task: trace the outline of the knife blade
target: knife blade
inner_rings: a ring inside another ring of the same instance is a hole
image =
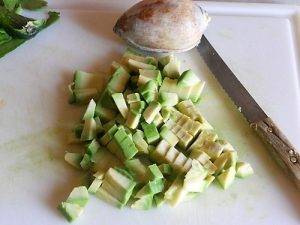
[[[203,36],[200,43],[197,48],[204,61],[220,84],[231,99],[240,110],[256,133],[267,146],[271,153],[282,168],[285,170],[295,183],[300,190],[300,162],[299,154],[286,137],[275,124],[272,120],[257,103],[242,84],[213,47],[205,36]]]

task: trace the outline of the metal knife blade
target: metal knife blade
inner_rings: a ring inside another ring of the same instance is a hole
[[[219,55],[204,35],[201,40],[201,41],[197,48],[205,62],[220,84],[238,108],[239,108],[250,124],[267,118],[266,114],[256,102],[230,69]]]
[[[205,36],[203,36],[200,43],[197,47],[198,50],[203,59],[220,84],[243,114],[262,141],[265,142],[270,152],[278,162],[279,164],[287,173],[295,183],[300,190],[300,158],[299,154],[293,145],[288,140],[275,123],[266,114],[257,103],[237,78],[231,70],[222,59],[210,43]]]

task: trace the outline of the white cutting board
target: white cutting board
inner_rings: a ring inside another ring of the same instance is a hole
[[[128,5],[122,3],[115,11],[113,7],[91,11],[61,10],[61,20],[15,51],[0,60],[0,191],[0,224],[19,225],[54,225],[67,223],[55,208],[60,202],[65,199],[74,186],[79,185],[84,179],[83,174],[66,165],[63,160],[64,150],[73,150],[73,146],[67,146],[66,139],[70,126],[76,122],[83,110],[67,104],[67,84],[72,80],[72,71],[79,69],[90,71],[105,71],[112,60],[118,58],[126,46],[112,33],[112,27],[116,19]],[[214,79],[196,51],[192,51],[179,55],[183,63],[183,69],[192,67],[207,84],[200,107],[203,113],[214,126],[220,135],[228,140],[238,149],[241,159],[248,161],[253,165],[256,174],[248,179],[236,181],[228,191],[223,191],[216,185],[212,185],[204,194],[191,201],[181,204],[176,208],[164,207],[145,212],[126,209],[121,211],[92,196],[84,214],[73,224],[98,224],[105,225],[118,224],[143,225],[163,224],[167,225],[200,224],[264,224],[297,225],[300,220],[300,203],[299,192],[274,163],[261,143],[254,135],[243,118]],[[300,150],[300,120],[299,57],[300,23],[296,8],[290,6],[205,3],[204,7],[212,14],[212,22],[207,32],[207,37],[260,104],[279,125],[295,145]]]

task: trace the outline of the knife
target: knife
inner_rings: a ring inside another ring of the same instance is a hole
[[[295,183],[299,190],[300,188],[300,162],[299,154],[286,137],[267,114],[262,109],[237,78],[231,70],[222,59],[210,43],[205,36],[203,36],[200,43],[197,47],[198,50],[203,59],[220,84],[250,124],[250,126],[264,143],[265,143],[271,154],[278,163]]]

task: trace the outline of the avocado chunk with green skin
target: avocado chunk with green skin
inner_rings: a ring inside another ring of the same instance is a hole
[[[237,162],[236,165],[236,177],[243,178],[245,178],[253,174],[254,174],[254,173],[253,169],[249,163],[243,162]]]
[[[166,163],[162,164],[158,166],[160,170],[163,175],[171,175],[173,171],[172,167],[168,164],[164,164]]]
[[[96,137],[96,133],[97,125],[94,119],[95,118],[93,118],[85,120],[83,130],[81,136],[81,140],[83,141],[87,141],[92,140]]]
[[[153,122],[152,122],[155,126],[159,128],[163,123],[163,119],[160,113],[158,113],[154,118]]]
[[[106,87],[101,93],[99,98],[97,102],[96,111],[97,114],[97,108],[101,106],[101,107],[111,109],[116,109],[116,106],[111,96],[113,96],[111,95],[117,92],[108,87]]]
[[[164,107],[169,107],[174,106],[178,103],[179,99],[177,94],[175,93],[161,91],[160,93],[159,91],[159,95],[158,100],[160,104]]]
[[[148,178],[148,171],[146,165],[144,165],[140,159],[133,159],[125,161],[125,165],[128,169],[133,175],[135,179],[136,180],[143,183],[147,182]]]
[[[191,168],[186,174],[184,179],[183,186],[188,192],[199,192],[201,188],[203,181],[208,174],[207,170],[197,161],[195,159],[192,163],[192,167]]]
[[[178,80],[177,84],[179,88],[183,87],[192,86],[196,83],[199,82],[199,79],[192,70],[186,70],[188,71],[184,71],[178,79]]]
[[[124,97],[122,93],[115,93],[111,95],[113,96],[112,97],[118,109],[123,117],[124,118],[126,118],[128,112],[128,108],[125,101]]]
[[[236,174],[235,167],[230,167],[230,168],[221,173],[221,174],[217,176],[217,180],[218,180],[222,188],[225,190],[230,186],[231,186],[234,180]]]
[[[107,131],[103,137],[101,137],[100,142],[101,144],[105,146],[110,142],[114,135],[118,130],[118,129],[117,125],[113,124],[113,126]]]
[[[92,98],[89,103],[85,113],[83,117],[83,120],[92,119],[94,117],[96,105],[95,101]]]
[[[163,74],[168,77],[172,78],[176,78],[180,77],[180,71],[179,73],[180,67],[180,62],[177,58],[173,57],[171,57],[170,56],[169,61],[164,67],[163,70]]]
[[[127,98],[127,103],[130,104],[132,103],[141,101],[141,99],[139,93],[134,93],[127,95],[126,100]]]
[[[107,87],[115,92],[117,92],[119,93],[124,91],[128,82],[130,78],[130,76],[126,70],[122,67],[119,67],[112,75],[107,85]]]
[[[80,187],[75,187],[72,191],[68,197],[66,201],[67,203],[76,204],[80,206],[81,207],[83,207],[88,203],[89,197],[87,188],[84,186],[78,186]]]
[[[77,89],[95,88],[96,89],[99,91],[101,91],[104,85],[104,81],[103,77],[98,74],[87,73],[87,72],[77,70],[74,74],[74,88]]]
[[[149,64],[148,64],[141,62],[131,59],[129,59],[128,62],[129,69],[130,68],[134,71],[138,72],[140,68],[141,69],[145,69],[154,70],[156,69],[156,66]]]
[[[69,101],[70,104],[84,104],[90,101],[91,99],[96,97],[98,93],[98,90],[94,88],[91,88],[87,89],[73,89],[70,94]]]
[[[136,200],[131,206],[131,208],[138,210],[148,210],[152,208],[153,204],[153,195],[149,194],[151,195],[146,195]]]
[[[64,156],[65,161],[69,163],[71,165],[79,169],[80,167],[81,169],[80,163],[83,157],[81,153],[76,153],[66,152],[65,157]]]
[[[120,202],[104,189],[100,187],[95,194],[97,197],[118,208],[122,208],[125,204],[124,204]]]
[[[160,136],[156,127],[153,123],[149,124],[144,122],[141,123],[143,124],[141,124],[144,131],[144,133],[146,140],[148,144],[152,144],[159,140]]]
[[[141,198],[146,195],[153,195],[162,192],[164,188],[165,183],[164,179],[155,179],[157,180],[150,181],[138,191],[138,193],[133,197],[137,198]]]
[[[98,143],[96,139],[94,139],[86,146],[86,150],[87,154],[89,154],[91,156],[95,154],[98,150],[100,148],[100,144]]]
[[[140,153],[147,154],[149,153],[148,149],[148,145],[146,141],[144,140],[144,136],[142,131],[137,130],[135,134],[133,136],[133,141],[139,152]]]
[[[155,149],[154,150],[150,152],[150,157],[156,161],[157,162],[165,162],[166,160],[165,156],[169,150],[171,146],[170,146],[168,142],[164,140],[161,140],[157,146],[153,148]]]
[[[96,178],[95,178],[89,187],[88,190],[89,193],[94,194],[97,192],[100,187],[102,183],[102,179]]]
[[[163,84],[162,83],[162,78],[161,74],[159,70],[146,70],[140,69],[139,72],[140,76],[139,74],[138,85],[140,86],[146,84],[148,81],[153,80],[159,85]]]
[[[148,124],[151,124],[153,121],[155,117],[159,112],[161,109],[161,105],[157,102],[151,102],[148,106],[143,113],[143,116],[145,120]]]
[[[162,206],[163,205],[165,201],[164,197],[164,193],[159,193],[155,195],[154,195],[153,199],[155,203],[155,205],[157,208]]]
[[[89,169],[89,166],[90,168],[92,162],[91,161],[91,156],[88,154],[84,154],[84,155],[80,163],[81,168],[85,170]]]
[[[62,202],[58,207],[58,208],[64,216],[69,222],[71,222],[78,218],[83,212],[83,208],[76,204],[74,204],[66,202]]]
[[[126,126],[127,126],[132,129],[138,128],[137,127],[139,124],[139,122],[141,118],[142,114],[139,113],[133,110],[130,110],[127,116],[126,123],[125,121]]]
[[[120,143],[118,143],[121,148],[123,152],[123,156],[124,154],[125,159],[130,159],[136,155],[138,151],[138,150],[135,146],[132,140],[128,137],[127,137]]]
[[[150,180],[162,179],[164,178],[162,173],[161,172],[159,168],[156,164],[151,164],[153,165],[148,166],[148,176]]]
[[[146,107],[146,103],[143,101],[136,101],[138,102],[134,102],[130,103],[130,110],[131,110],[137,113],[142,113],[142,112],[145,108]]]

